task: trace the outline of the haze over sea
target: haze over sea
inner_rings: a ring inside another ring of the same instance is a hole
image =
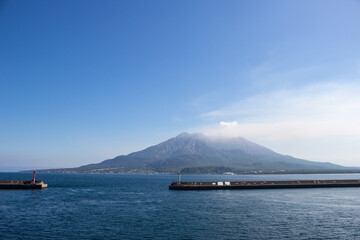
[[[62,174],[38,174],[40,178],[49,184],[49,188],[42,190],[0,190],[0,239],[7,239],[356,239],[360,238],[360,188],[289,189],[249,190],[178,191],[170,191],[167,186],[178,177],[173,175],[118,175]],[[183,175],[183,181],[250,180],[331,179],[360,179],[360,174],[311,174],[305,175]],[[0,173],[0,179],[31,179],[31,174],[21,173]]]

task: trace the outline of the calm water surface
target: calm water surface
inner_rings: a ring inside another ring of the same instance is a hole
[[[50,186],[46,190],[0,190],[0,239],[360,239],[360,188],[296,189],[239,190],[191,191],[168,191],[168,185],[178,176],[164,175],[112,175],[60,174],[37,174]],[[252,175],[230,176],[215,175],[183,176],[183,181],[251,180],[329,179],[360,179],[360,174],[321,174],[317,175]],[[31,174],[9,173],[0,173],[0,179],[32,179]]]

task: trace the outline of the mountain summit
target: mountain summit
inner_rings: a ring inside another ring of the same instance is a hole
[[[68,169],[46,170],[54,172],[81,172],[104,173],[171,173],[179,171],[186,173],[216,173],[231,172],[240,173],[263,172],[291,172],[314,171],[337,171],[346,170],[347,168],[329,163],[323,163],[305,160],[279,154],[269,149],[240,137],[234,138],[209,137],[199,133],[190,134],[188,133],[183,133],[177,136],[159,144],[152,146],[140,151],[106,160],[100,163],[87,165],[76,168]]]

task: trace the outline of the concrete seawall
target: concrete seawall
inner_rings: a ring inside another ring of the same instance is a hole
[[[31,180],[0,180],[0,189],[40,189],[47,188],[47,184],[44,184],[44,182],[40,180],[36,180],[35,182]]]
[[[301,180],[297,181],[244,181],[226,182],[228,181],[220,182],[173,182],[169,187],[170,190],[206,190],[229,189],[265,189],[288,188],[319,188],[342,187],[360,187],[360,180]]]

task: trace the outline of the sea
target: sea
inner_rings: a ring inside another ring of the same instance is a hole
[[[178,180],[176,175],[148,175],[52,174],[38,173],[37,178],[48,184],[48,188],[41,190],[0,190],[0,239],[162,239],[360,239],[360,188],[285,189],[231,190],[186,191],[167,190],[170,183]],[[360,179],[360,174],[295,174],[287,175],[280,175],[182,175],[182,181],[227,181],[256,180],[287,180]],[[32,174],[24,173],[0,173],[0,179],[32,179]]]

